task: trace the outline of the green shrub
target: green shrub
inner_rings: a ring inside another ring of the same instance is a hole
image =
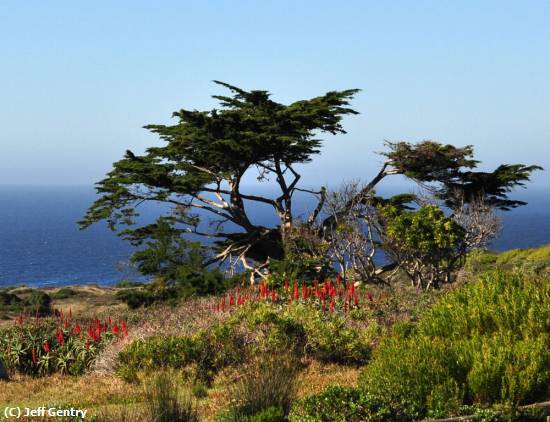
[[[144,286],[146,284],[143,282],[141,282],[129,280],[123,280],[119,282],[113,287],[120,288],[131,288]]]
[[[6,291],[0,291],[0,311],[5,311],[18,312],[22,311],[24,306],[24,302],[21,298],[14,294]]]
[[[290,416],[290,421],[297,422],[361,422],[366,421],[373,422],[377,421],[398,420],[397,415],[393,415],[389,409],[380,401],[375,399],[367,393],[357,388],[336,386],[329,386],[326,390],[319,394],[306,397],[296,402],[293,407]]]
[[[363,370],[360,383],[365,390],[387,403],[395,411],[403,412],[403,418],[416,419],[428,416],[443,416],[456,413],[461,405],[476,403],[484,404],[501,403],[513,406],[548,397],[550,381],[550,284],[548,279],[526,279],[517,274],[491,273],[483,276],[476,282],[451,292],[425,313],[419,323],[398,326],[393,335],[385,339],[376,351],[370,364]]]
[[[78,295],[78,292],[70,288],[61,288],[56,292],[51,295],[52,299],[58,300],[72,297]]]
[[[195,358],[197,353],[194,342],[190,338],[171,336],[157,336],[135,341],[118,354],[118,359],[117,374],[126,381],[131,382],[137,382],[139,371],[149,372],[156,371],[160,368],[181,368],[191,363]]]
[[[273,406],[257,413],[251,418],[251,422],[287,422],[288,418],[285,416],[284,411],[281,407]]]
[[[193,386],[191,391],[193,396],[197,398],[204,398],[208,396],[208,387],[201,383],[198,383]]]
[[[38,290],[34,290],[26,300],[27,305],[31,310],[34,313],[39,316],[45,316],[50,315],[51,311],[51,300],[50,296],[46,293]]]
[[[169,374],[165,372],[162,372],[149,383],[145,384],[145,395],[149,419],[148,420],[159,422],[199,422],[198,412],[191,397],[188,393],[183,394],[178,387],[177,383],[174,382]]]
[[[339,314],[327,314],[314,307],[299,304],[287,308],[284,313],[285,317],[302,324],[307,340],[307,351],[312,357],[325,362],[335,362],[351,364],[361,364],[367,362],[370,355],[371,343],[378,329],[374,322],[365,330],[358,330],[347,326],[345,317]]]

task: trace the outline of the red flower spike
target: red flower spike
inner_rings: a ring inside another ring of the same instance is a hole
[[[37,353],[35,348],[33,348],[32,351],[32,360],[33,364],[36,364],[37,362]]]
[[[50,352],[50,348],[49,344],[47,340],[45,340],[43,344],[43,348],[45,353],[49,353]]]

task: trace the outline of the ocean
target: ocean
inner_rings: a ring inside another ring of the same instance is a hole
[[[112,285],[124,279],[138,279],[139,277],[127,263],[134,249],[129,244],[120,239],[102,223],[94,225],[86,230],[80,231],[77,224],[95,197],[94,188],[69,186],[0,186],[0,286],[24,284],[30,286],[56,286],[78,284]],[[550,243],[550,189],[519,190],[513,197],[527,201],[528,205],[503,214],[503,232],[490,247],[500,251],[515,248],[528,248]],[[255,221],[270,225],[275,221],[265,208],[257,207],[251,213]],[[148,206],[141,215],[144,220],[151,220],[159,210]]]

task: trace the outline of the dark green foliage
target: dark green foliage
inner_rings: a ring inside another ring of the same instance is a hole
[[[480,277],[478,281],[448,294],[429,310],[416,325],[401,326],[376,349],[372,361],[364,368],[360,383],[365,390],[397,412],[402,412],[404,418],[415,419],[431,416],[437,417],[457,413],[461,405],[476,403],[488,405],[500,403],[515,407],[520,404],[547,399],[550,394],[550,286],[548,278],[525,278],[516,274],[492,273]]]
[[[452,209],[457,206],[457,199],[468,202],[482,198],[486,204],[505,210],[526,204],[526,202],[508,199],[508,194],[513,188],[524,185],[530,178],[531,173],[536,170],[542,170],[540,166],[528,166],[521,164],[510,165],[502,164],[492,172],[479,172],[473,171],[479,162],[473,159],[473,147],[470,145],[463,148],[458,148],[451,145],[445,145],[431,141],[425,141],[415,144],[405,142],[387,143],[389,151],[384,153],[396,172],[418,181],[438,184],[438,195]]]
[[[10,293],[6,291],[0,291],[0,311],[10,311],[14,312],[21,311],[25,304],[21,298],[14,294]]]
[[[2,358],[0,358],[0,380],[6,380],[10,377],[9,376],[6,366],[3,362]]]
[[[230,284],[232,280],[226,280],[221,272],[217,269],[208,269],[205,263],[206,254],[204,249],[199,242],[190,242],[181,237],[181,231],[174,228],[168,223],[168,219],[161,218],[157,223],[149,225],[128,233],[127,237],[137,245],[145,244],[145,248],[135,252],[131,259],[142,274],[158,276],[155,282],[147,284],[142,287],[128,289],[117,293],[117,297],[126,302],[132,309],[158,301],[175,300],[193,295],[201,295],[218,293],[226,289]]]
[[[142,306],[146,306],[150,305],[155,302],[162,300],[162,297],[156,295],[148,289],[124,289],[116,293],[116,298],[124,302],[132,309],[138,308]]]
[[[46,293],[38,290],[34,290],[26,300],[27,305],[36,315],[41,316],[45,316],[50,315],[51,311],[51,297]]]
[[[144,285],[146,283],[142,282],[135,281],[129,280],[123,280],[115,285],[116,288],[129,288],[140,287]]]
[[[193,386],[191,391],[193,396],[197,398],[204,398],[208,396],[208,390],[207,386],[201,383],[198,383]]]
[[[326,390],[319,394],[306,397],[296,402],[293,406],[289,421],[296,422],[378,422],[393,420],[399,420],[398,415],[393,413],[383,402],[374,398],[370,395],[360,389],[351,387],[329,386]]]
[[[78,295],[78,292],[70,288],[61,288],[56,292],[51,295],[51,298],[57,300],[69,298]]]

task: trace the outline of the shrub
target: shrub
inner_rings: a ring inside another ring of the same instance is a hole
[[[366,363],[370,355],[371,344],[377,329],[376,324],[372,323],[366,330],[358,330],[347,326],[345,317],[339,314],[327,314],[314,307],[299,304],[286,309],[284,315],[302,325],[307,339],[307,352],[316,359],[327,362],[335,362],[351,364],[359,364]]]
[[[161,368],[181,368],[192,362],[196,355],[195,343],[190,338],[171,336],[158,336],[132,342],[129,346],[119,353],[118,360],[117,374],[126,381],[131,382],[137,381],[139,371],[155,371]]]
[[[142,282],[135,281],[129,280],[123,280],[119,282],[113,287],[120,288],[129,288],[140,287],[144,285],[146,283]]]
[[[26,300],[28,305],[34,313],[38,316],[45,316],[50,315],[51,311],[51,300],[50,296],[46,293],[38,290],[34,290]]]
[[[539,399],[547,399],[550,375],[550,284],[548,279],[526,279],[517,274],[491,273],[483,276],[476,282],[451,292],[425,313],[418,324],[400,325],[377,349],[371,362],[363,371],[360,382],[363,388],[377,398],[386,401],[393,410],[403,412],[403,418],[416,419],[428,416],[442,416],[457,412],[460,405],[476,403],[484,404],[501,403],[513,406]]]
[[[16,295],[12,293],[5,291],[0,291],[0,311],[8,311],[17,312],[22,310],[24,305],[24,301]]]
[[[295,393],[295,381],[300,368],[299,361],[291,357],[267,355],[253,360],[242,368],[240,379],[231,387],[230,392],[232,407],[222,419],[229,420],[242,421],[246,420],[255,421],[284,421],[290,410]]]
[[[70,288],[61,288],[56,292],[51,295],[52,298],[56,300],[64,299],[72,297],[78,295],[78,292]]]
[[[191,397],[188,393],[182,394],[178,386],[166,372],[162,372],[154,378],[152,382],[146,384],[145,389],[145,395],[149,416],[149,420],[159,422],[198,422],[199,418],[197,410]]]
[[[326,390],[319,394],[306,397],[296,402],[293,407],[290,416],[290,421],[301,422],[361,422],[366,421],[373,422],[378,421],[397,420],[396,415],[392,415],[391,411],[380,401],[375,399],[367,393],[357,388],[336,386],[329,386]]]

